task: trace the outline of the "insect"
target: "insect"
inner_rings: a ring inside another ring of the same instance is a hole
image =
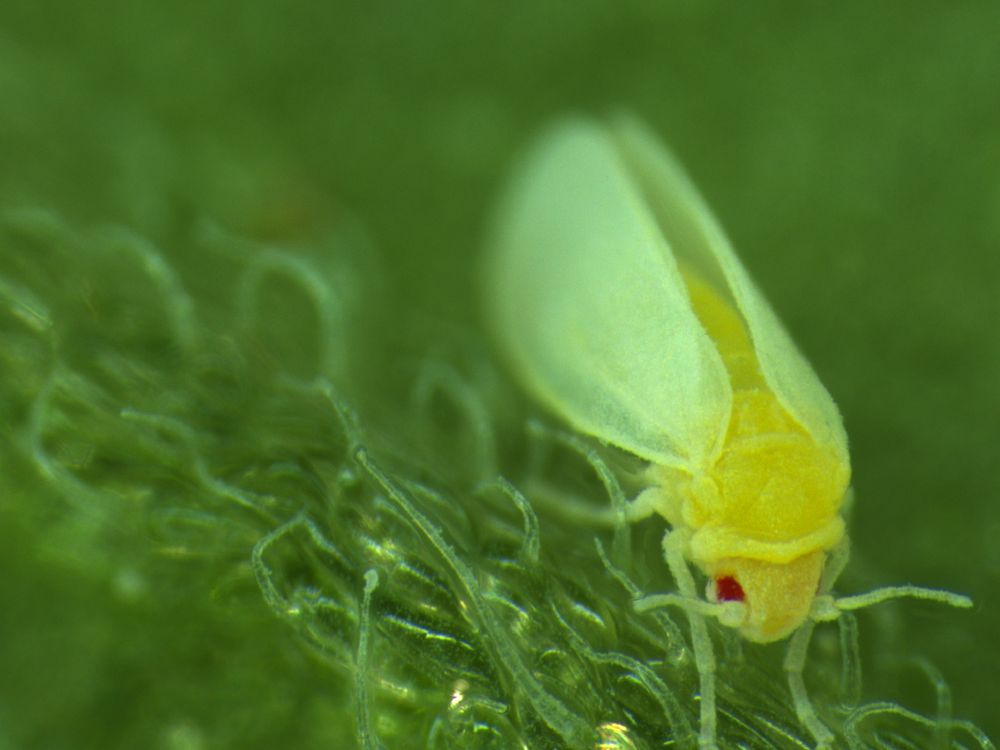
[[[801,676],[814,623],[834,619],[842,612],[904,595],[971,607],[966,596],[908,586],[888,587],[855,597],[836,598],[829,592],[847,560],[848,545],[843,514],[851,477],[847,439],[838,408],[741,264],[705,202],[671,154],[636,120],[622,116],[607,123],[578,118],[557,123],[543,135],[524,161],[500,207],[495,235],[486,263],[488,319],[513,372],[530,393],[576,429],[645,460],[644,489],[628,506],[629,521],[659,513],[670,525],[662,546],[678,592],[639,599],[637,611],[667,605],[683,607],[689,619],[700,684],[701,747],[716,747],[715,664],[706,621],[711,616],[753,642],[772,642],[792,635],[785,664],[795,711],[821,748],[835,739],[812,707]],[[707,579],[707,594],[699,597],[692,566]]]

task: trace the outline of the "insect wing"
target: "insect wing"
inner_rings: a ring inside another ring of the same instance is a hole
[[[526,160],[500,210],[487,275],[488,314],[499,339],[518,375],[537,397],[578,429],[662,465],[684,465],[704,459],[718,447],[728,423],[732,394],[725,368],[712,342],[696,318],[670,248],[606,129],[573,119],[549,130]]]
[[[746,324],[764,379],[784,407],[816,441],[835,450],[846,467],[849,461],[846,435],[839,411],[828,393],[742,265],[704,200],[676,160],[645,127],[633,118],[619,117],[612,126],[618,148],[638,181],[676,257],[696,268],[701,275],[727,294]]]

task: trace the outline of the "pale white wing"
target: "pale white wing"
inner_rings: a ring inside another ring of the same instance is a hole
[[[746,322],[765,380],[788,412],[819,442],[837,450],[846,465],[849,461],[846,436],[838,409],[812,368],[798,350],[781,323],[742,265],[706,203],[676,160],[645,127],[632,118],[619,117],[612,127],[621,154],[638,180],[676,257],[690,263],[721,289],[725,289]]]
[[[607,129],[586,121],[569,119],[550,130],[527,157],[500,209],[486,266],[487,314],[515,373],[537,398],[580,430],[662,465],[685,465],[705,459],[724,438],[733,397],[724,364],[695,315],[669,246],[621,158]]]

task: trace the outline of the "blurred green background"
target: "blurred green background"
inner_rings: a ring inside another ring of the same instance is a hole
[[[0,406],[5,420],[0,486],[0,749],[119,747],[319,747],[378,741],[355,734],[350,669],[333,675],[300,644],[317,636],[288,629],[264,604],[260,567],[250,570],[250,551],[296,504],[229,526],[231,511],[194,511],[176,498],[210,482],[185,452],[181,428],[124,428],[110,416],[127,407],[177,417],[204,434],[209,473],[240,484],[276,455],[299,467],[345,435],[314,416],[322,407],[274,398],[278,371],[326,375],[348,392],[387,455],[434,469],[456,493],[480,478],[459,446],[427,445],[402,406],[430,361],[462,371],[488,406],[504,474],[524,475],[522,404],[512,413],[476,322],[475,269],[492,201],[519,150],[544,123],[568,111],[633,110],[668,140],[690,169],[751,270],[841,406],[852,443],[857,503],[852,523],[855,554],[845,591],[908,581],[966,592],[977,601],[974,612],[949,611],[914,603],[860,616],[865,700],[892,700],[933,716],[934,686],[899,659],[927,657],[951,688],[955,714],[998,736],[1000,512],[1000,6],[995,2],[774,3],[666,2],[481,3],[39,2],[12,0],[0,6],[0,209],[8,212],[0,258],[5,298]],[[278,286],[272,307],[262,297],[248,334],[237,271],[262,267],[277,246],[336,277],[338,345],[322,340],[330,329],[295,307],[304,295]],[[55,470],[40,468],[29,437],[53,365],[72,396],[73,371],[89,377],[53,426]],[[591,539],[550,519],[541,539],[544,565],[560,567],[560,555],[545,542],[563,534],[595,577],[601,575]],[[159,250],[126,267],[111,258],[106,225],[127,229]],[[473,562],[491,548],[473,527],[454,532]],[[188,301],[195,307],[202,343],[183,344]],[[361,623],[359,566],[352,579],[351,628]],[[53,315],[35,328],[22,312],[29,299]],[[406,737],[401,725],[375,721],[376,735]],[[353,655],[357,636],[344,630],[338,653]],[[170,508],[171,520],[152,532],[149,517]],[[514,712],[512,736],[531,736]],[[658,529],[635,537],[655,549]],[[199,533],[178,543],[176,524]],[[376,616],[374,638],[391,628]]]

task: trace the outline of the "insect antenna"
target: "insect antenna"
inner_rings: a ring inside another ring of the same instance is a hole
[[[840,597],[829,595],[817,596],[810,616],[814,621],[821,622],[836,620],[842,612],[860,609],[894,599],[911,598],[937,602],[958,608],[971,608],[974,604],[970,597],[952,592],[910,585],[881,587],[862,594]]]

